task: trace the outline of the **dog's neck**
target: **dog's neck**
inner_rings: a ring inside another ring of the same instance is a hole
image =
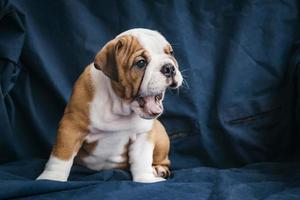
[[[95,88],[95,94],[99,94],[99,92],[102,96],[101,98],[105,99],[105,102],[106,106],[110,106],[111,110],[111,114],[116,115],[120,117],[122,116],[127,117],[132,115],[136,115],[131,109],[130,107],[130,103],[124,100],[116,94],[112,87],[112,83],[110,79],[103,73],[99,70],[98,70],[94,68],[92,70],[93,77],[96,83]]]
[[[129,101],[127,102],[116,94],[112,87],[112,83],[110,79],[107,76],[105,80],[105,81],[108,86],[107,88],[108,95],[112,103],[112,113],[117,115],[124,116],[135,115],[135,113],[131,110]],[[102,72],[102,76],[106,76],[103,74]]]
[[[152,126],[153,120],[146,120],[141,118],[134,112],[130,109],[130,104],[120,98],[114,91],[111,85],[111,80],[105,75],[100,71],[91,66],[91,76],[94,88],[94,96],[93,100],[90,104],[90,109],[92,110],[90,118],[91,122],[90,128],[93,133],[93,129],[94,130],[105,132],[127,131],[131,132],[136,133],[146,132],[150,130]]]

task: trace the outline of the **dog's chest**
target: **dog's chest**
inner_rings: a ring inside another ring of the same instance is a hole
[[[102,120],[97,120],[93,121],[90,126],[90,130],[89,134],[85,137],[85,143],[83,149],[85,152],[85,156],[81,160],[85,166],[91,169],[97,170],[115,168],[119,168],[128,164],[128,151],[130,143],[134,141],[137,134],[148,132],[151,129],[152,125],[151,119],[146,121],[133,118],[125,118],[115,118],[115,120],[107,121],[105,122],[102,117]]]
[[[119,168],[128,164],[128,152],[130,144],[135,141],[136,135],[142,133],[148,132],[151,128],[152,124],[151,120],[143,121],[141,121],[129,118],[124,118],[122,122],[121,126],[118,126],[117,120],[115,121],[105,123],[101,121],[98,123],[94,123],[90,125],[90,133],[86,136],[85,141],[85,146],[82,147],[85,151],[85,156],[81,159],[84,165],[91,169],[98,170],[104,169]]]
[[[107,169],[120,167],[128,162],[128,148],[131,141],[135,139],[136,134],[129,133],[123,132],[118,132],[114,133],[92,133],[87,136],[85,144],[83,148],[85,152],[85,156],[81,158],[81,162],[89,168],[96,170]]]

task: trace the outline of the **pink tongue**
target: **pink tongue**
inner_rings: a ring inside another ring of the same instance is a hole
[[[160,103],[155,100],[155,96],[148,96],[143,98],[145,102],[144,107],[145,111],[149,114],[152,115],[156,115],[161,113],[162,112],[162,108]]]

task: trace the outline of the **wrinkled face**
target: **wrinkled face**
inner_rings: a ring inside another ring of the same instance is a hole
[[[94,62],[96,68],[102,70],[104,74],[111,78],[112,87],[116,94],[129,103],[132,110],[141,117],[147,119],[152,119],[159,116],[163,111],[163,107],[162,103],[165,91],[168,87],[176,89],[181,85],[183,80],[176,60],[173,55],[173,51],[171,46],[162,35],[155,31],[144,29],[132,29],[121,34],[105,45],[97,55]]]

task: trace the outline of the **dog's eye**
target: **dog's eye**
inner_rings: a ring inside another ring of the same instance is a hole
[[[147,64],[146,60],[142,59],[138,61],[137,61],[135,65],[139,68],[144,68]]]
[[[172,55],[173,57],[174,53],[173,50],[170,50],[170,55]]]

